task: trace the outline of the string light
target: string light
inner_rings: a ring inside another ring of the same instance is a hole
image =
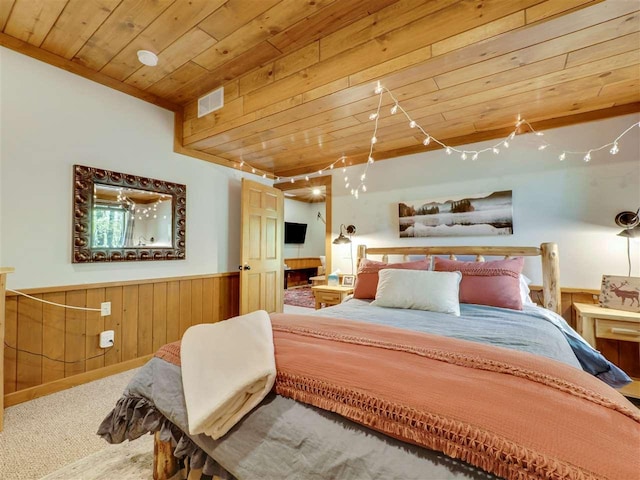
[[[393,104],[390,110],[391,115],[401,112],[409,122],[409,128],[418,128],[424,136],[422,143],[425,147],[434,143],[443,148],[447,156],[455,152],[461,155],[461,159],[465,161],[470,154],[473,160],[477,160],[482,153],[492,152],[497,156],[500,152],[500,147],[509,148],[511,139],[513,140],[522,126],[528,127],[526,133],[532,133],[536,136],[544,136],[543,132],[536,131],[532,125],[518,114],[514,129],[506,138],[491,146],[477,151],[466,151],[447,145],[431,135],[414,120],[409,115],[402,107],[392,92],[377,82],[375,92],[379,97],[378,107],[375,112],[370,113],[368,118],[375,122],[373,135],[370,144],[370,149],[364,172],[360,177],[360,185],[351,189],[351,194],[357,197],[359,191],[366,192],[366,188],[363,183],[366,177],[367,168],[374,163],[373,148],[378,142],[377,132],[382,103],[382,98],[385,93],[391,97]],[[558,161],[564,161],[568,155],[582,155],[585,162],[590,162],[593,153],[607,148],[612,156],[620,152],[619,142],[622,137],[635,127],[640,127],[640,121],[627,128],[611,142],[596,148],[592,148],[586,151],[573,151],[555,148],[551,143],[545,141],[537,147],[539,151],[551,149],[561,152],[558,157]],[[277,181],[284,180],[293,183],[299,180],[309,181],[309,175],[287,176],[282,177],[253,167],[243,160],[236,164],[242,171],[245,167],[250,168],[251,173],[260,175],[264,178],[271,178]],[[342,171],[346,174],[346,159],[344,155],[316,172],[320,175],[327,171],[333,170],[336,164],[342,163]]]
[[[378,82],[375,91],[380,97],[377,111],[369,115],[370,120],[375,120],[374,134],[372,138],[368,160],[365,166],[365,172],[374,161],[373,154],[373,146],[378,140],[377,136],[378,122],[380,115],[380,108],[382,101],[382,97],[386,92],[394,103],[390,110],[390,114],[395,114],[400,110],[408,120],[410,128],[418,128],[425,136],[423,145],[428,146],[433,142],[444,148],[446,154],[450,155],[455,152],[461,155],[461,159],[465,161],[470,154],[472,159],[476,161],[483,152],[492,152],[497,156],[500,152],[500,147],[509,148],[510,141],[514,140],[520,128],[525,125],[528,129],[527,133],[531,132],[536,136],[541,137],[545,133],[536,131],[530,123],[519,114],[515,123],[515,128],[506,138],[491,146],[477,151],[468,151],[449,146],[435,138],[427,132],[404,110],[395,96]],[[604,148],[611,147],[610,152],[613,156],[619,152],[618,141],[632,128],[640,126],[640,121],[625,130],[612,142],[600,147],[591,149],[585,152],[574,152],[563,150],[559,157],[559,161],[564,161],[568,154],[584,154],[584,161],[591,161],[591,152],[599,151]],[[363,182],[366,177],[363,173],[360,178],[361,183],[358,187],[350,190],[353,196],[358,197],[358,191],[367,192],[366,188]],[[538,145],[538,151],[543,151],[552,146],[548,141]]]

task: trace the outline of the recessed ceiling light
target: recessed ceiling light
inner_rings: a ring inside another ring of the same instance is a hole
[[[321,194],[321,190],[319,188],[315,188],[312,190],[312,194],[315,196],[317,196]]]
[[[139,50],[137,53],[138,58],[141,63],[147,66],[156,66],[158,63],[158,59],[157,55],[152,52],[145,50]]]

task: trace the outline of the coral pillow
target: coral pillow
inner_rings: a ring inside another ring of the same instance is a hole
[[[354,298],[363,299],[375,299],[378,282],[378,272],[383,269],[397,269],[420,270],[430,270],[431,260],[429,257],[424,260],[390,264],[383,262],[375,261],[366,259],[362,259],[358,268],[358,272],[354,289]]]
[[[444,259],[435,257],[434,271],[460,271],[462,275],[462,280],[460,284],[460,303],[467,303],[485,305],[518,310],[522,310],[522,299],[520,293],[520,274],[524,265],[524,257],[517,257],[501,260],[482,262],[466,262]]]

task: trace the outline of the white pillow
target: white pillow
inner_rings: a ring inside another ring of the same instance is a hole
[[[520,294],[523,305],[537,305],[532,300],[530,296],[530,292],[529,285],[532,282],[529,278],[522,274],[520,274],[519,278]]]
[[[379,277],[375,299],[371,304],[382,307],[401,308],[433,311],[452,314],[456,316],[460,316],[459,295],[459,286],[462,276],[461,272],[443,272],[416,270],[383,269],[378,272]]]

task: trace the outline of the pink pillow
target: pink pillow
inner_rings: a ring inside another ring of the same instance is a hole
[[[428,259],[416,261],[390,264],[378,261],[363,259],[360,263],[354,289],[354,298],[363,299],[375,299],[378,282],[378,272],[383,269],[398,269],[421,270],[430,270],[431,260],[427,258]]]
[[[522,310],[522,301],[520,293],[519,278],[524,265],[524,257],[517,257],[501,260],[482,262],[466,262],[444,259],[435,257],[434,271],[459,271],[463,274],[459,289],[460,303],[478,304],[518,310]]]

